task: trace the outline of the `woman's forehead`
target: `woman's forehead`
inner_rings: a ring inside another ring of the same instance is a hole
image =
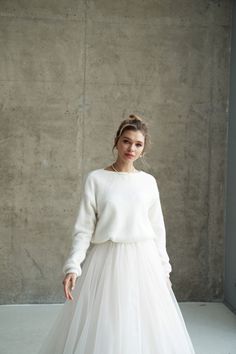
[[[121,134],[122,138],[127,138],[127,139],[139,142],[144,142],[144,136],[141,131],[137,131],[127,130]]]

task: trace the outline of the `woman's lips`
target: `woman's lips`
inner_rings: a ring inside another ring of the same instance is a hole
[[[130,154],[124,154],[129,157],[134,157],[134,155]]]

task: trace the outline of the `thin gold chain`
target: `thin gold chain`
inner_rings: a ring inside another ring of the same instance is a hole
[[[114,166],[114,164],[111,165],[114,171],[118,172],[122,172],[123,171],[118,171]],[[134,167],[133,171],[127,172],[130,173],[136,172],[135,171],[136,169]]]

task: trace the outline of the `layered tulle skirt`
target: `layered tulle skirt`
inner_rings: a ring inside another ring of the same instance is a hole
[[[168,286],[155,241],[150,239],[131,243],[118,243],[109,241],[99,244],[94,244],[89,250],[82,266],[82,274],[77,280],[73,295],[74,301],[66,300],[54,324],[43,343],[39,354],[195,354],[194,350],[180,309],[172,289]]]

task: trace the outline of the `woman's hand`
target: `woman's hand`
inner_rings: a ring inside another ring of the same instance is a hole
[[[69,300],[73,300],[73,297],[71,291],[74,289],[77,276],[77,274],[75,273],[67,273],[63,281],[65,297]]]

